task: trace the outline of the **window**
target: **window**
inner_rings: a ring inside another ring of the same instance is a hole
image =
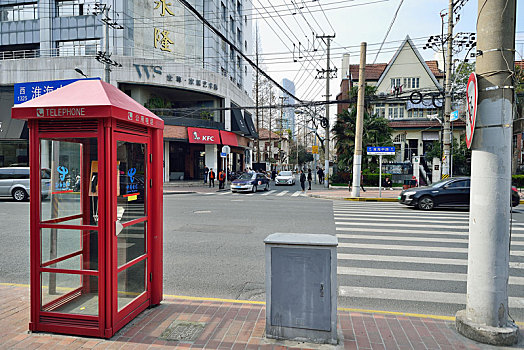
[[[9,5],[0,7],[0,22],[16,21],[33,20],[38,19],[38,8],[36,3],[28,3],[30,4],[16,5]]]
[[[92,14],[90,12],[93,8],[95,0],[64,0],[56,2],[56,13],[57,17],[62,17],[79,16]]]
[[[407,78],[403,78],[403,87],[406,89],[414,89],[419,88],[419,84],[420,78],[410,77],[405,77]]]
[[[391,78],[391,88],[397,87],[401,86],[401,78]]]
[[[232,35],[235,35],[235,22],[233,18],[233,17],[230,16],[230,26]]]
[[[460,188],[469,187],[468,181],[466,180],[459,180],[461,181],[456,181],[451,183],[446,186],[449,188]]]
[[[57,42],[58,54],[60,56],[95,56],[98,50],[100,50],[100,39],[95,39],[93,40],[67,41],[61,41]]]
[[[221,18],[223,22],[227,22],[226,9],[225,3],[221,2]]]
[[[385,107],[375,107],[375,114],[379,117],[380,117],[384,118],[385,116]]]
[[[242,34],[241,30],[237,28],[237,42],[241,45],[242,38]]]

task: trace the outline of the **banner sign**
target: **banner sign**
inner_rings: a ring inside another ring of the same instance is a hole
[[[367,149],[367,154],[370,155],[395,155],[395,146],[381,147],[368,146]]]
[[[86,79],[78,79],[58,80],[48,81],[30,82],[16,83],[14,86],[14,104],[20,104],[27,101],[31,100],[40,96],[48,93],[70,84],[79,80],[100,80],[100,78],[88,78]]]

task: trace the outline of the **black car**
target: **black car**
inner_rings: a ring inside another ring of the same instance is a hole
[[[440,181],[428,186],[416,188],[410,188],[402,191],[399,197],[399,203],[415,207],[424,210],[431,210],[436,207],[444,206],[449,207],[468,207],[470,199],[470,178],[464,177],[452,178]],[[514,207],[520,203],[520,198],[516,188],[511,187],[511,205]]]

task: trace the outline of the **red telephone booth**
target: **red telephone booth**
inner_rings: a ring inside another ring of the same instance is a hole
[[[82,335],[109,338],[146,308],[160,303],[162,296],[162,214],[163,120],[113,86],[99,80],[81,80],[12,108],[12,118],[27,120],[30,132],[30,214],[31,313],[30,330]]]

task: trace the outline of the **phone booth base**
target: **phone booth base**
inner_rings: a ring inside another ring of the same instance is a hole
[[[162,267],[163,203],[162,190],[163,120],[113,86],[98,80],[81,80],[12,108],[12,118],[27,120],[30,132],[30,235],[31,313],[29,330],[109,338],[146,308],[159,304],[162,299]]]

